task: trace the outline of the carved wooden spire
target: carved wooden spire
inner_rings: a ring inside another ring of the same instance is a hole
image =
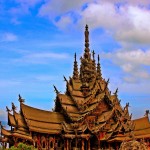
[[[95,57],[95,53],[93,49],[92,53],[93,61],[93,69],[94,77],[96,74],[96,68]]]
[[[75,80],[79,78],[78,65],[76,59],[76,54],[75,52],[74,59],[75,59],[74,62],[74,66],[73,75],[73,79],[75,79]]]
[[[102,79],[101,69],[100,64],[100,59],[98,54],[98,58],[97,71],[97,79]]]
[[[84,58],[89,60],[91,56],[90,55],[89,42],[89,36],[88,25],[86,25],[85,28],[85,34],[84,32],[85,36],[85,49]]]

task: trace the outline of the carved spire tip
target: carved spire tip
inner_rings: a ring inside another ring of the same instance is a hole
[[[99,55],[98,53],[98,64],[100,60]]]
[[[76,63],[76,52],[74,56],[75,61]]]
[[[88,25],[86,23],[85,29],[88,30]]]

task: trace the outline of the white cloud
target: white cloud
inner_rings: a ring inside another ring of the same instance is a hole
[[[130,44],[136,43],[141,44],[149,44],[150,42],[150,24],[149,20],[150,16],[150,11],[147,7],[150,3],[148,0],[140,1],[140,2],[136,0],[131,1],[127,0],[123,1],[116,0],[112,1],[108,0],[95,0],[97,1],[85,0],[83,1],[79,0],[74,2],[66,0],[62,0],[61,3],[56,0],[46,1],[41,7],[39,11],[39,15],[41,16],[48,17],[54,24],[60,28],[64,29],[64,27],[69,25],[73,26],[74,22],[78,27],[79,24],[83,26],[83,24],[89,24],[90,28],[102,28],[110,34],[114,36],[115,39],[122,43],[126,43],[126,42]],[[86,4],[87,6],[83,8],[85,9],[80,9]],[[75,15],[70,15],[73,14]],[[73,21],[76,20],[75,22]]]
[[[63,15],[69,12],[70,11],[77,11],[81,9],[82,5],[83,5],[88,2],[93,1],[91,0],[81,0],[71,1],[65,0],[61,0],[61,2],[57,0],[53,0],[49,1],[46,1],[42,6],[40,9],[39,14],[41,16],[46,16],[51,19],[54,19],[55,17]]]
[[[12,33],[5,33],[3,34],[2,34],[0,38],[1,38],[1,42],[11,42],[19,40],[18,39],[17,35],[16,35]]]
[[[55,25],[62,29],[67,29],[68,30],[70,25],[72,25],[72,18],[69,16],[62,16],[59,21],[55,23]]]
[[[139,65],[145,65],[150,66],[150,58],[149,60],[150,56],[150,50],[148,50],[144,51],[140,49],[138,50],[122,51],[118,51],[115,53],[115,57],[117,58],[119,62],[124,62],[128,63],[128,62],[132,64]]]
[[[135,82],[143,80],[149,80],[150,78],[150,50],[144,51],[140,50],[130,50],[132,51],[119,50],[115,52],[109,53],[103,53],[102,56],[107,59],[110,59],[112,62],[120,67],[124,73],[122,77],[123,80],[127,82]]]

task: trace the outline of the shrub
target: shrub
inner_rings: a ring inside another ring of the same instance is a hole
[[[7,150],[35,150],[33,146],[30,146],[23,143],[19,143],[17,147],[12,146],[12,147]]]

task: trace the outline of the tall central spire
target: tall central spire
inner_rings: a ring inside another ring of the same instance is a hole
[[[88,48],[89,46],[89,36],[88,25],[86,25],[85,28],[85,47]],[[86,50],[86,49],[85,48],[85,50]]]
[[[85,36],[85,49],[84,58],[85,58],[89,60],[91,56],[90,55],[89,42],[89,36],[88,25],[86,25],[85,28],[85,34],[84,32]]]

